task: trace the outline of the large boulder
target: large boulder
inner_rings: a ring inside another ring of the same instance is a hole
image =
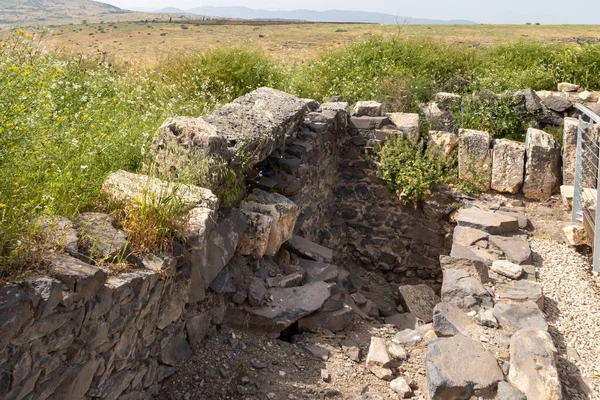
[[[274,256],[283,244],[291,238],[298,215],[299,209],[297,205],[290,200],[280,194],[267,192],[256,188],[240,206],[240,210],[248,217],[248,228],[241,239],[238,248],[241,255],[250,255],[258,259],[265,255]]]
[[[522,391],[527,399],[546,400],[562,400],[561,385],[557,369],[557,350],[553,343],[552,338],[546,330],[520,330],[512,336],[510,344],[510,360],[509,379],[513,386]]]
[[[487,307],[493,307],[494,303],[492,297],[483,285],[479,279],[473,277],[467,272],[463,270],[456,270],[446,269],[443,273],[443,282],[441,291],[442,301],[454,304],[463,309],[467,309],[478,308],[482,306]]]
[[[435,293],[431,286],[424,284],[419,284],[415,285],[402,285],[399,287],[399,291],[405,311],[415,314],[415,315],[426,323],[432,322],[433,318],[433,313],[434,307],[442,300]]]
[[[493,152],[493,159],[491,188],[499,192],[504,192],[514,194],[519,192],[523,184],[523,179],[525,167],[525,144],[514,141],[505,139],[500,139],[495,141]]]
[[[473,130],[461,129],[459,132],[459,148],[458,152],[459,172],[459,178],[463,181],[471,183],[481,190],[486,191],[490,189],[491,179],[492,159],[490,149],[490,140],[489,133],[480,131]]]
[[[452,337],[433,340],[428,344],[426,359],[426,370],[429,398],[433,400],[467,400],[475,396],[482,396],[489,397],[493,396],[499,382],[504,381],[504,375],[493,355],[478,342],[459,334]]]
[[[527,132],[526,143],[526,153],[527,157],[525,178],[523,188],[523,192],[526,197],[530,199],[543,201],[550,197],[560,184],[560,146],[552,135],[537,129],[529,128]]]
[[[542,104],[552,111],[559,112],[563,112],[567,110],[572,107],[572,104],[567,98],[560,95],[550,95],[542,98]]]

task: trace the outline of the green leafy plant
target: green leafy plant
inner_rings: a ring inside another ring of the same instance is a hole
[[[398,136],[386,142],[378,152],[378,176],[386,181],[390,190],[398,194],[403,203],[424,201],[431,190],[436,185],[452,183],[456,181],[457,175],[456,160],[452,157],[447,157],[424,150],[423,141],[415,142]]]

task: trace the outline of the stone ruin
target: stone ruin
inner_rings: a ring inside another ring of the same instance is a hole
[[[8,399],[144,399],[153,397],[162,382],[221,324],[278,336],[287,330],[341,332],[355,319],[381,318],[400,329],[392,343],[407,347],[428,344],[426,364],[429,396],[434,399],[468,399],[475,396],[540,399],[561,399],[553,346],[542,311],[544,298],[536,279],[528,243],[522,234],[528,223],[518,207],[477,208],[460,193],[440,187],[422,205],[404,205],[379,177],[367,151],[374,143],[396,135],[419,138],[418,114],[382,113],[380,103],[360,102],[352,113],[347,103],[323,103],[298,98],[272,89],[261,88],[202,118],[177,117],[166,122],[155,137],[151,157],[163,174],[177,174],[197,157],[210,157],[229,164],[243,149],[253,168],[245,173],[247,190],[236,207],[225,207],[210,190],[120,171],[111,174],[103,185],[104,194],[118,202],[135,204],[147,195],[175,194],[185,207],[187,221],[184,242],[174,244],[172,254],[132,256],[133,266],[118,274],[93,261],[127,256],[127,238],[110,215],[82,212],[74,222],[58,217],[47,222],[49,243],[59,243],[64,252],[51,253],[48,275],[0,288],[0,397]],[[427,151],[458,152],[461,178],[507,194],[521,191],[531,199],[547,199],[560,185],[561,148],[549,134],[531,129],[525,145],[502,140],[492,141],[486,132],[432,133]],[[373,337],[365,365],[380,379],[392,380],[396,373],[390,368],[391,344]],[[480,342],[482,329],[488,329],[503,352],[493,355]],[[564,167],[570,167],[568,146],[573,137],[565,135]],[[535,356],[542,367],[534,369],[527,360]],[[450,217],[462,204],[473,207],[460,209],[455,221]],[[565,133],[573,131],[572,121],[565,120]],[[396,378],[395,387],[408,387]],[[571,172],[562,170],[567,182]]]

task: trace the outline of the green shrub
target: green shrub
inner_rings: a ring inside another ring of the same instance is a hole
[[[434,186],[442,184],[447,184],[455,182],[457,178],[456,158],[448,158],[425,151],[423,147],[424,141],[414,142],[398,136],[386,142],[378,153],[378,176],[387,182],[389,189],[399,195],[404,203],[423,201]]]
[[[519,100],[509,94],[499,96],[492,94],[481,93],[470,96],[464,96],[459,108],[455,113],[455,125],[460,128],[481,130],[489,132],[493,138],[506,138],[520,141],[524,141],[527,128],[527,115],[518,111]]]

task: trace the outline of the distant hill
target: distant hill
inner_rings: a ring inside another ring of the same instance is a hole
[[[248,7],[198,7],[188,10],[181,10],[172,8],[161,10],[159,12],[182,13],[186,12],[192,14],[205,16],[238,19],[263,20],[292,20],[318,22],[356,22],[390,24],[474,24],[474,21],[462,20],[439,20],[420,18],[415,18],[404,16],[397,16],[389,14],[373,12],[338,10],[318,11],[308,10],[274,11],[246,8]]]
[[[101,18],[105,16],[123,15],[131,13],[130,12],[108,4],[90,0],[0,0],[0,24],[33,24],[45,21],[56,20],[81,20],[91,17]]]

